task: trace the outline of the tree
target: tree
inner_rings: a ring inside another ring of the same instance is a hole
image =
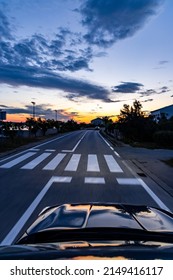
[[[102,117],[103,122],[105,126],[105,132],[111,132],[113,123],[112,118],[111,120],[109,116],[104,116],[106,117]]]
[[[152,118],[145,116],[144,112],[142,110],[142,105],[139,101],[135,100],[132,106],[130,106],[126,104],[123,105],[123,109],[120,110],[120,114],[118,122],[118,127],[121,132],[126,140],[135,141],[151,141],[153,133],[155,132],[156,126]]]
[[[29,131],[32,135],[32,132],[35,136],[36,138],[36,134],[39,129],[38,122],[33,118],[28,118],[27,117],[26,122],[27,127],[28,125]]]

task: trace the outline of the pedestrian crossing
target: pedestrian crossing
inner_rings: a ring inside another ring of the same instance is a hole
[[[56,170],[60,167],[63,161],[64,171],[69,172],[77,172],[81,165],[83,164],[83,170],[90,173],[94,172],[101,173],[104,168],[106,163],[108,171],[112,173],[123,173],[123,171],[119,164],[113,155],[103,154],[105,155],[89,154],[73,154],[69,156],[69,153],[64,153],[62,152],[55,155],[53,152],[49,152],[45,151],[41,153],[34,151],[29,151],[22,155],[21,155],[14,159],[8,161],[0,166],[0,169],[9,169],[13,167],[16,167],[23,170],[33,170],[40,165],[41,170],[46,171],[52,171]],[[85,165],[81,162],[84,158]],[[86,179],[89,180],[91,179]]]

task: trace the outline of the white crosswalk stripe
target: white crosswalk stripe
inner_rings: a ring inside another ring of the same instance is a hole
[[[98,159],[98,154],[90,154],[86,155],[78,154],[72,154],[72,155],[64,168],[64,171],[72,172],[76,172],[80,167],[81,158],[85,158],[87,165],[83,165],[83,171],[88,172],[91,174],[91,172],[96,172],[101,173],[103,167],[104,168],[104,162],[107,166],[110,172],[113,173],[122,173],[123,171],[118,163],[112,155],[104,155],[102,156],[104,160],[103,162],[100,155]],[[25,170],[32,170],[40,164],[45,160],[53,154],[50,152],[44,152],[32,160],[21,167],[20,168],[20,169]],[[63,159],[67,161],[68,157],[66,157],[68,153],[59,153],[54,157],[41,169],[44,170],[54,170],[61,164]],[[0,168],[10,168],[20,163],[37,154],[36,152],[29,152],[12,160],[0,166]],[[98,161],[101,160],[101,162]]]
[[[2,168],[10,168],[16,165],[32,156],[36,154],[36,152],[29,152],[13,160],[11,160],[11,161],[0,166]]]
[[[43,169],[44,170],[55,170],[56,168],[66,155],[65,153],[60,153],[56,155]]]
[[[65,171],[76,171],[78,167],[81,156],[81,154],[76,154],[72,155],[72,156],[70,160],[65,169]]]
[[[23,169],[31,169],[29,170],[33,169],[38,165],[45,159],[50,155],[52,154],[50,153],[44,153],[42,154],[33,160],[31,161],[27,164],[20,168]]]
[[[104,157],[106,161],[109,168],[110,172],[118,172],[122,173],[123,171],[117,162],[112,155],[104,155]]]
[[[88,156],[87,171],[96,172],[100,172],[100,170],[98,162],[97,155],[93,154],[89,154]]]

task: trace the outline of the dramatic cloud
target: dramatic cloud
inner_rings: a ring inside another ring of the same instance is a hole
[[[140,91],[141,96],[150,96],[156,94],[162,94],[170,91],[170,89],[166,86],[164,86],[158,89],[159,90],[152,89],[148,89],[141,92]]]
[[[109,98],[110,92],[105,88],[101,86],[95,84],[91,84],[90,82],[84,80],[80,80],[63,75],[58,74],[47,70],[43,70],[38,67],[30,67],[26,68],[21,66],[12,66],[6,65],[8,66],[0,66],[0,83],[9,84],[13,86],[19,86],[38,87],[48,89],[58,89],[68,93],[67,96],[71,100],[71,94],[75,97],[87,97],[91,99],[96,99],[101,100],[107,102],[112,102]]]
[[[170,91],[170,90],[167,86],[163,86],[162,89],[161,87],[159,93],[165,93]]]
[[[140,91],[141,96],[149,96],[155,94],[157,94],[157,91],[153,89],[149,89],[145,90],[141,92]]]
[[[147,99],[143,101],[140,102],[144,103],[153,101],[153,99],[151,98],[149,99]]]
[[[24,39],[17,41],[0,41],[0,48],[1,49],[0,56],[0,64],[5,64],[21,66],[38,66],[43,68],[47,68],[51,70],[65,71],[69,71],[74,72],[83,69],[91,72],[89,65],[93,57],[92,50],[88,47],[78,48],[80,40],[80,34],[74,34],[67,30],[61,28],[52,40],[48,40],[47,38],[40,34],[35,34],[30,38]]]
[[[40,104],[36,104],[35,111],[36,117],[46,118],[47,119],[54,119],[56,118],[65,121],[69,120],[69,118],[74,118],[72,117],[79,115],[75,112],[69,112],[71,111],[67,109],[63,109],[57,110],[56,111],[51,109],[51,105]],[[18,108],[14,107],[10,107],[3,105],[0,106],[9,114],[7,115],[14,115],[18,114],[29,115],[32,117],[33,108],[32,105],[29,105],[22,108],[20,107]]]
[[[12,39],[11,30],[10,25],[7,18],[3,13],[4,12],[0,11],[0,36],[1,40],[3,39],[8,40]]]
[[[122,82],[121,84],[113,87],[112,90],[113,92],[120,93],[135,93],[140,92],[138,91],[142,88],[140,87],[143,87],[143,84],[139,83],[131,82]]]
[[[82,2],[84,3],[80,6],[80,11],[83,17],[82,22],[83,25],[88,28],[88,32],[85,37],[87,41],[91,44],[100,45],[98,46],[108,47],[117,41],[128,37],[132,36],[146,24],[150,18],[157,13],[159,8],[163,1],[164,0],[123,0],[119,1],[105,0],[87,0]]]
[[[122,82],[122,83],[112,88],[112,92],[116,93],[127,94],[136,94],[134,93],[140,94],[140,97],[145,97],[153,95],[166,93],[170,91],[170,89],[166,86],[164,86],[158,89],[145,89],[143,84],[134,82]],[[144,102],[153,101],[150,99],[145,100],[147,101],[142,101]],[[118,101],[113,101],[116,102]]]

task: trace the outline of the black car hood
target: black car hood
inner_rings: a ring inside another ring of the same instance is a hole
[[[60,206],[52,207],[46,209],[42,211],[38,218],[27,231],[27,235],[49,230],[58,229],[64,230],[68,229],[107,228],[124,228],[150,231],[155,232],[173,232],[173,214],[157,208],[152,207],[132,205],[118,204],[103,204],[94,203],[90,204],[64,204]]]

